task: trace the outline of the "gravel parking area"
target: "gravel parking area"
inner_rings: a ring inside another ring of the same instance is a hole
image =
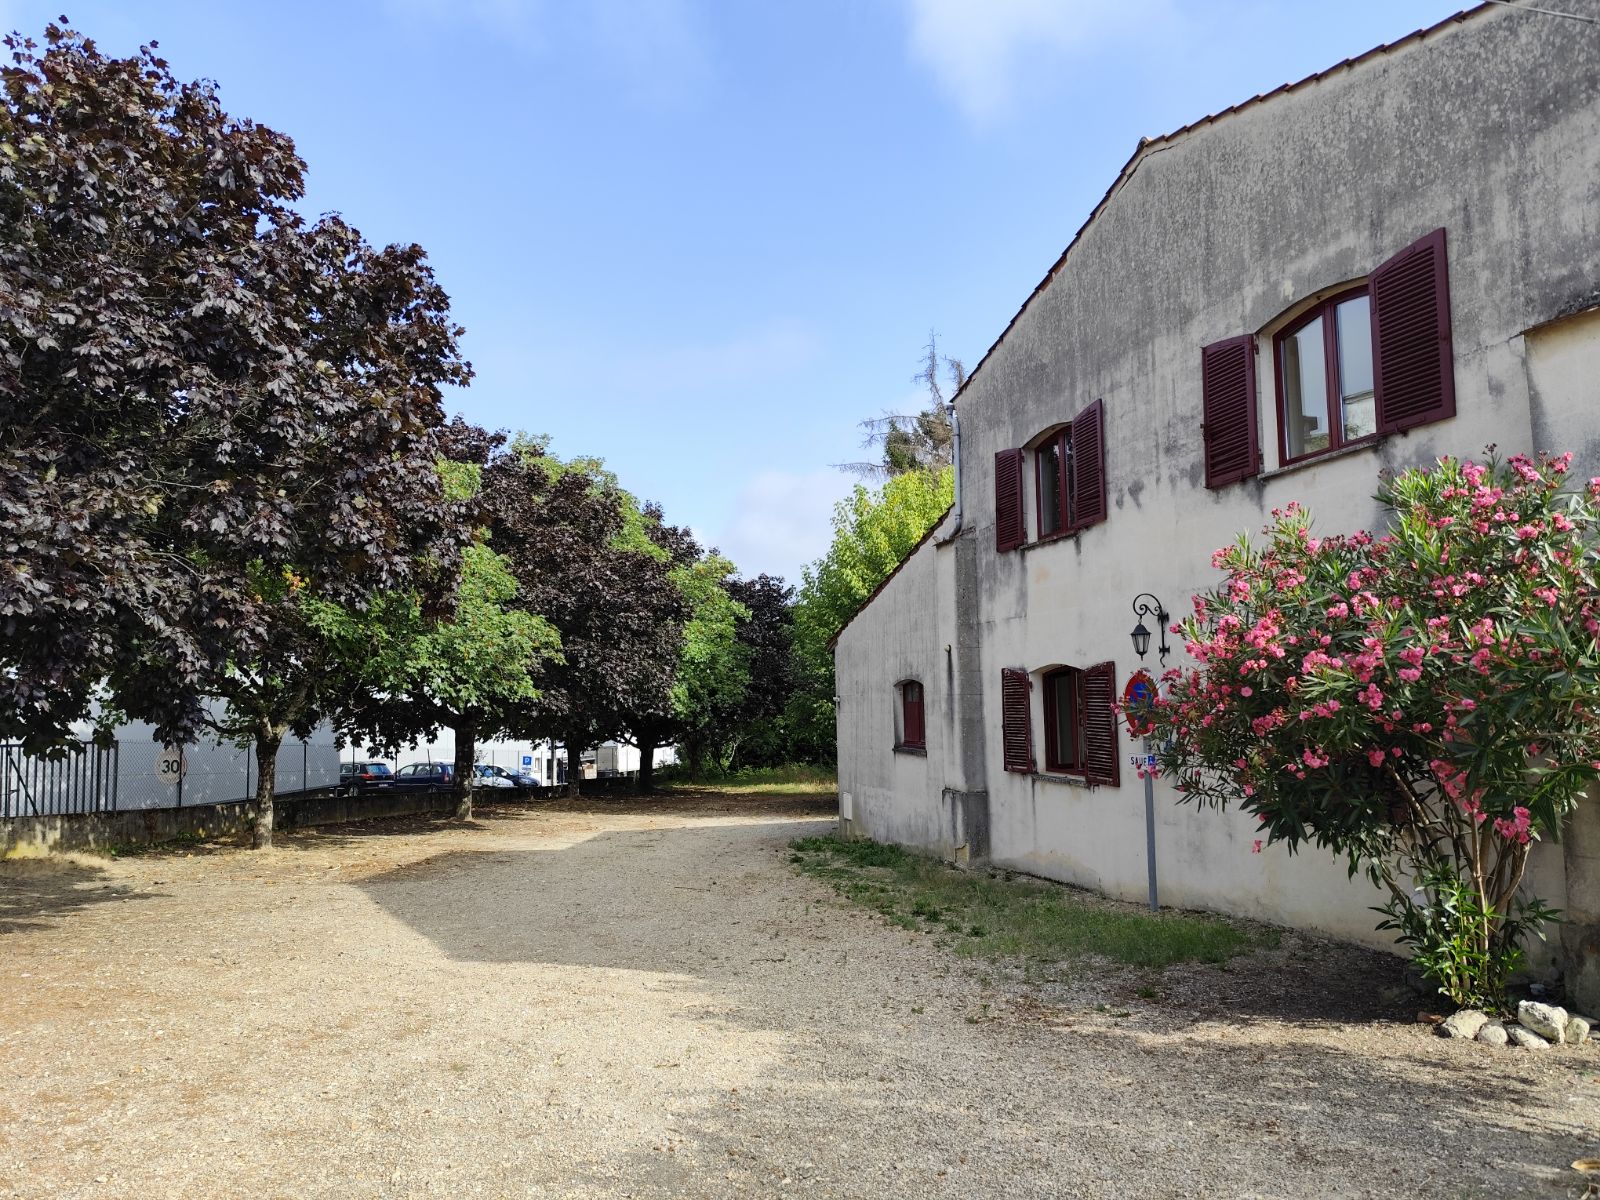
[[[1397,993],[1394,961],[1297,937],[1220,967],[1189,966],[1151,975],[1078,969],[1054,983],[954,957],[927,935],[890,927],[790,867],[787,841],[830,827],[819,799],[700,797],[649,804],[598,801],[487,810],[470,828],[408,820],[292,834],[267,855],[233,849],[0,865],[0,1195],[18,1197],[974,1197],[1559,1197],[1585,1194],[1570,1161],[1600,1153],[1600,1049],[1508,1052],[1435,1038]]]

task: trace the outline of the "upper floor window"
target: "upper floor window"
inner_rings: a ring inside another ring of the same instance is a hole
[[[1378,431],[1376,419],[1370,300],[1365,287],[1321,302],[1278,335],[1275,341],[1277,372],[1281,462],[1288,463],[1338,449],[1373,437]]]
[[[1072,459],[1069,436],[1070,426],[1053,435],[1035,450],[1036,492],[1039,538],[1047,538],[1067,530],[1071,525]]]
[[[924,697],[923,686],[919,681],[908,680],[899,684],[900,702],[900,727],[897,748],[921,750],[926,748]]]
[[[1315,304],[1272,338],[1280,465],[1286,465],[1455,416],[1453,349],[1445,230],[1438,228],[1372,269],[1364,285],[1348,288]],[[1206,488],[1217,489],[1257,475],[1262,467],[1257,425],[1256,334],[1242,334],[1201,348],[1201,406]]]
[[[1052,430],[1028,449],[1001,450],[995,457],[996,521],[996,546],[1001,552],[1017,549],[1028,542],[1024,512],[1027,457],[1031,456],[1036,519],[1036,540],[1044,541],[1083,529],[1106,519],[1107,507],[1103,401],[1095,401],[1063,426]]]

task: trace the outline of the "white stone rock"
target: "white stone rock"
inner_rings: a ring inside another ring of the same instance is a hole
[[[1474,1038],[1489,1019],[1485,1013],[1471,1009],[1462,1009],[1448,1017],[1439,1027],[1441,1034],[1446,1037],[1469,1039]]]
[[[1489,1045],[1498,1046],[1506,1046],[1508,1038],[1507,1031],[1503,1023],[1498,1020],[1490,1019],[1477,1031],[1476,1040]]]
[[[1584,1017],[1576,1015],[1569,1015],[1564,1031],[1564,1039],[1568,1044],[1578,1045],[1584,1043],[1590,1036],[1592,1026],[1590,1021]]]
[[[1520,1001],[1517,1014],[1519,1023],[1533,1033],[1552,1042],[1559,1042],[1563,1040],[1568,1015],[1565,1009],[1532,1001]]]
[[[1519,1025],[1511,1025],[1506,1028],[1507,1036],[1512,1044],[1531,1050],[1546,1049],[1550,1047],[1550,1042],[1544,1038]]]

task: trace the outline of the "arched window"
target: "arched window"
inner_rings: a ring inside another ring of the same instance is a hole
[[[1326,299],[1300,316],[1274,338],[1280,430],[1280,461],[1285,465],[1374,438],[1378,433],[1375,405],[1372,323],[1368,289],[1363,285]]]
[[[899,703],[897,749],[925,750],[926,742],[923,684],[916,680],[905,680],[898,685]]]

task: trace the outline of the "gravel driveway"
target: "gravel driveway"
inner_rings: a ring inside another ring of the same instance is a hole
[[[1032,988],[850,908],[788,866],[787,840],[828,828],[816,801],[754,798],[492,810],[470,829],[408,821],[291,835],[265,856],[238,851],[0,866],[0,1196],[189,1197],[1007,1197],[1565,1196],[1583,1194],[1569,1161],[1600,1150],[1600,1051],[1508,1052],[1442,1041],[1412,1023],[1331,1020],[1317,1001],[1314,971],[1360,971],[1334,954],[1242,961],[1198,990],[1243,997],[1237,1004],[1186,1003],[1183,971],[1159,981],[1167,1000],[1117,1017],[1088,1003],[1098,985],[1121,1006],[1120,985],[1080,974],[1070,987]],[[1300,1011],[1253,1001],[1291,970],[1310,971]]]

